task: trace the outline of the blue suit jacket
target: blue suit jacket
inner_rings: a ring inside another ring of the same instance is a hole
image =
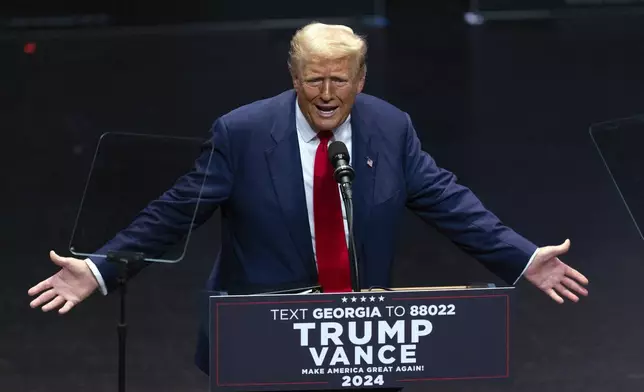
[[[240,293],[268,291],[318,284],[308,219],[295,120],[295,92],[291,90],[279,95],[243,106],[217,119],[212,127],[210,137],[193,170],[185,175],[157,201],[152,202],[136,219],[132,225],[117,235],[104,249],[134,250],[160,256],[164,250],[180,240],[190,227],[200,188],[206,173],[207,177],[194,225],[201,225],[219,206],[222,218],[222,246],[207,284],[207,290]],[[356,174],[353,186],[354,208],[354,230],[362,287],[389,286],[397,227],[404,208],[409,208],[444,234],[510,285],[518,278],[537,247],[501,223],[497,217],[487,210],[469,189],[458,184],[453,174],[438,167],[430,155],[424,152],[408,114],[373,96],[359,94],[351,112],[352,144],[351,162]],[[95,261],[109,289],[115,288],[117,274],[113,266],[99,259]],[[199,367],[207,371],[207,335],[202,330],[197,359]]]

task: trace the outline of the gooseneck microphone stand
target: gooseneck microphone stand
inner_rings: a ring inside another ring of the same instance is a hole
[[[351,186],[351,182],[343,182],[340,187],[347,217],[349,237],[349,253],[351,272],[352,288],[354,292],[359,292],[361,291],[359,275],[358,262],[353,229],[353,206]]]
[[[352,191],[351,184],[355,176],[355,171],[350,165],[350,155],[346,146],[342,141],[333,141],[328,148],[328,157],[334,169],[333,176],[335,180],[339,183],[347,217],[349,242],[348,247],[350,263],[352,290],[355,292],[361,292],[357,253],[355,244],[353,226],[353,210]]]

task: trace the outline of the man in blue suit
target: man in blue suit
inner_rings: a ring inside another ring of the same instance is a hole
[[[571,242],[540,248],[501,223],[469,189],[456,183],[455,176],[437,165],[430,155],[423,151],[410,117],[406,113],[379,99],[362,93],[366,74],[366,43],[348,27],[313,23],[299,30],[292,39],[289,64],[294,89],[239,108],[216,119],[203,155],[197,159],[193,170],[185,175],[157,201],[152,202],[131,224],[102,249],[139,251],[149,255],[159,255],[183,237],[191,226],[197,200],[196,226],[202,224],[220,207],[222,214],[222,246],[207,285],[207,290],[228,293],[265,292],[320,284],[325,291],[349,291],[350,287],[346,216],[327,154],[328,143],[339,140],[348,146],[355,175],[353,185],[355,241],[362,287],[389,286],[397,225],[404,209],[408,207],[511,286],[522,276],[560,303],[566,298],[578,302],[578,295],[587,295],[587,278],[557,258],[568,251]],[[28,290],[30,295],[37,295],[30,306],[65,313],[98,289],[105,295],[115,288],[117,280],[115,266],[100,258],[83,260],[58,256],[52,250],[50,257],[62,270]],[[197,358],[198,367],[207,372],[207,338],[202,333]]]

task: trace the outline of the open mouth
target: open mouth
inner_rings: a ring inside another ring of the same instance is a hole
[[[338,106],[334,106],[316,105],[317,111],[320,116],[325,118],[332,117],[336,112],[338,108]]]

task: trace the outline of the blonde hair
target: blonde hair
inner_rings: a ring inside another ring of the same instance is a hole
[[[291,40],[288,65],[292,74],[297,75],[305,62],[324,60],[335,60],[345,58],[349,58],[354,61],[355,71],[366,71],[366,59],[367,45],[364,38],[355,34],[351,28],[343,25],[331,25],[315,22],[303,27],[296,32]]]

